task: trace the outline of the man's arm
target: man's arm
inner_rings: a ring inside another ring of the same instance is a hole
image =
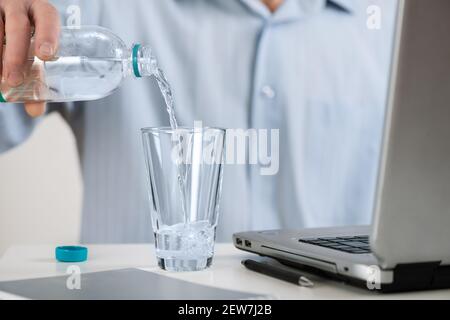
[[[27,139],[33,130],[38,119],[28,115],[22,105],[0,104],[0,154],[7,151],[20,144]]]

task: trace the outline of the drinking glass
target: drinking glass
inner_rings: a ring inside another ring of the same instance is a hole
[[[155,239],[156,254],[159,266],[163,269],[171,271],[192,271],[203,270],[211,265],[214,251],[215,232],[218,221],[223,171],[224,147],[226,130],[217,128],[192,128],[180,127],[176,129],[168,128],[141,128],[146,164],[152,223]]]

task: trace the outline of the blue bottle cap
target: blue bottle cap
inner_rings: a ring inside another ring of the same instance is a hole
[[[76,246],[60,246],[55,249],[55,253],[56,259],[57,260],[61,262],[82,262],[87,260],[88,253],[88,249],[86,247]]]

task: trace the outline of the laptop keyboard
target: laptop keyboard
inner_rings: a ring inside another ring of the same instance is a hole
[[[299,242],[315,245],[348,253],[355,254],[364,254],[371,253],[369,242],[369,236],[364,235],[360,236],[352,236],[332,237],[328,237],[310,238],[300,239]]]

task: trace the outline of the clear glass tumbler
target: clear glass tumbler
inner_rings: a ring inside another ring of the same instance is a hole
[[[180,128],[176,129],[166,128],[145,128],[141,130],[143,141],[148,180],[152,222],[155,238],[156,254],[159,266],[163,269],[171,271],[190,271],[203,270],[211,265],[214,251],[215,232],[218,221],[222,181],[225,137],[225,130],[216,128]]]

